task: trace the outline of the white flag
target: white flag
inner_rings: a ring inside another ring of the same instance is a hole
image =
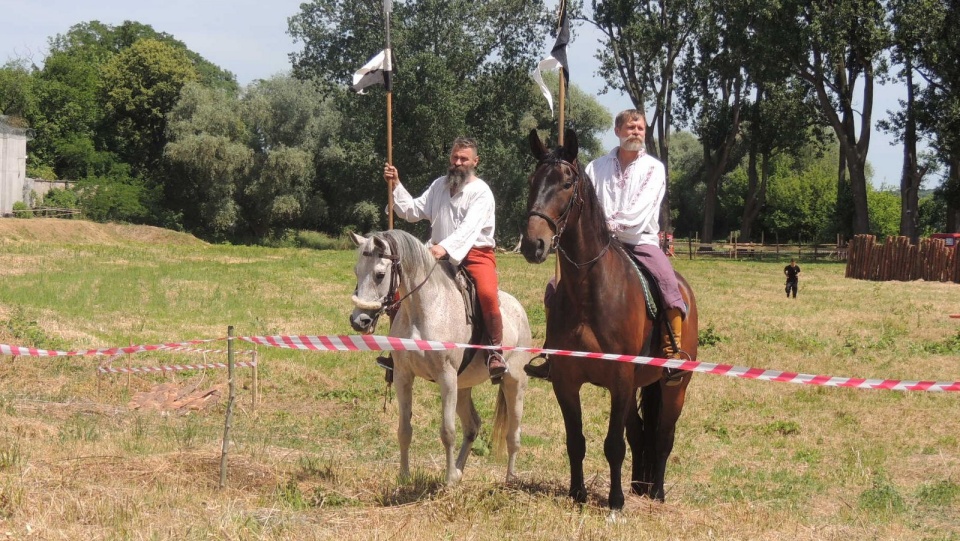
[[[377,84],[384,84],[384,72],[392,72],[392,66],[391,53],[389,49],[384,49],[353,74],[353,83],[350,88],[353,91],[362,94],[364,88]]]
[[[543,71],[550,71],[555,70],[561,66],[560,61],[552,56],[548,56],[548,57],[540,61],[536,69],[531,75],[540,88],[549,105],[552,115],[553,113],[553,103],[552,94],[550,90],[543,80],[541,73]]]
[[[551,71],[561,67],[560,84],[566,84],[569,79],[566,50],[570,37],[569,23],[566,10],[566,2],[562,0],[560,7],[561,11],[560,20],[560,25],[557,36],[550,55],[542,60],[538,65],[537,69],[533,72],[532,76],[539,86],[550,107],[552,115],[553,113],[553,101],[551,92],[544,82],[541,73],[543,71]]]

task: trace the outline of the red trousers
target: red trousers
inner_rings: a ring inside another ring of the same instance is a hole
[[[492,345],[502,345],[502,321],[499,304],[498,291],[498,281],[494,248],[488,247],[482,248],[472,248],[460,263],[474,280],[486,328],[491,338]]]

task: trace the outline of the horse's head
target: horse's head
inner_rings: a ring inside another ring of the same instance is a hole
[[[350,237],[358,247],[358,260],[354,269],[357,280],[357,286],[352,299],[355,307],[350,317],[351,326],[355,331],[370,334],[375,332],[378,318],[393,301],[399,282],[399,255],[395,253],[389,242],[380,236],[364,237],[352,232]]]
[[[522,230],[521,251],[528,262],[542,263],[556,244],[565,226],[570,211],[577,196],[578,182],[581,178],[581,169],[577,161],[578,151],[578,143],[575,131],[568,129],[565,134],[564,146],[552,151],[548,150],[534,128],[529,135],[531,150],[538,162],[535,170],[529,180],[526,228]]]

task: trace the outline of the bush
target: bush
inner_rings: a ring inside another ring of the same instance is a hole
[[[150,197],[150,193],[142,181],[131,178],[119,179],[100,177],[91,177],[81,182],[81,206],[86,216],[95,221],[106,222],[110,221],[139,223],[148,219],[150,215],[148,207],[145,203]]]
[[[357,230],[366,233],[379,228],[382,214],[382,209],[372,202],[367,201],[363,201],[353,205],[349,212],[349,217],[352,223],[357,226]]]
[[[74,190],[70,189],[53,188],[43,196],[39,206],[60,209],[75,209],[79,208],[79,196]],[[61,217],[61,213],[54,211],[49,211],[44,213],[45,216]],[[65,218],[71,218],[73,215],[69,215]]]
[[[18,201],[13,204],[12,208],[13,214],[16,218],[33,218],[33,213],[30,209],[23,201]]]
[[[45,164],[38,164],[36,165],[28,164],[26,168],[26,176],[30,178],[40,179],[48,181],[57,180],[57,176],[52,166]]]
[[[353,244],[347,236],[343,235],[338,238],[334,238],[319,232],[303,230],[297,232],[297,245],[304,248],[319,250],[344,250],[353,248]]]

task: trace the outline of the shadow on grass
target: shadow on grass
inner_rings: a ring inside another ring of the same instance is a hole
[[[445,484],[440,476],[427,474],[422,472],[414,472],[408,480],[401,480],[397,486],[385,488],[376,498],[378,504],[385,507],[399,506],[420,501],[432,499],[445,488]]]

